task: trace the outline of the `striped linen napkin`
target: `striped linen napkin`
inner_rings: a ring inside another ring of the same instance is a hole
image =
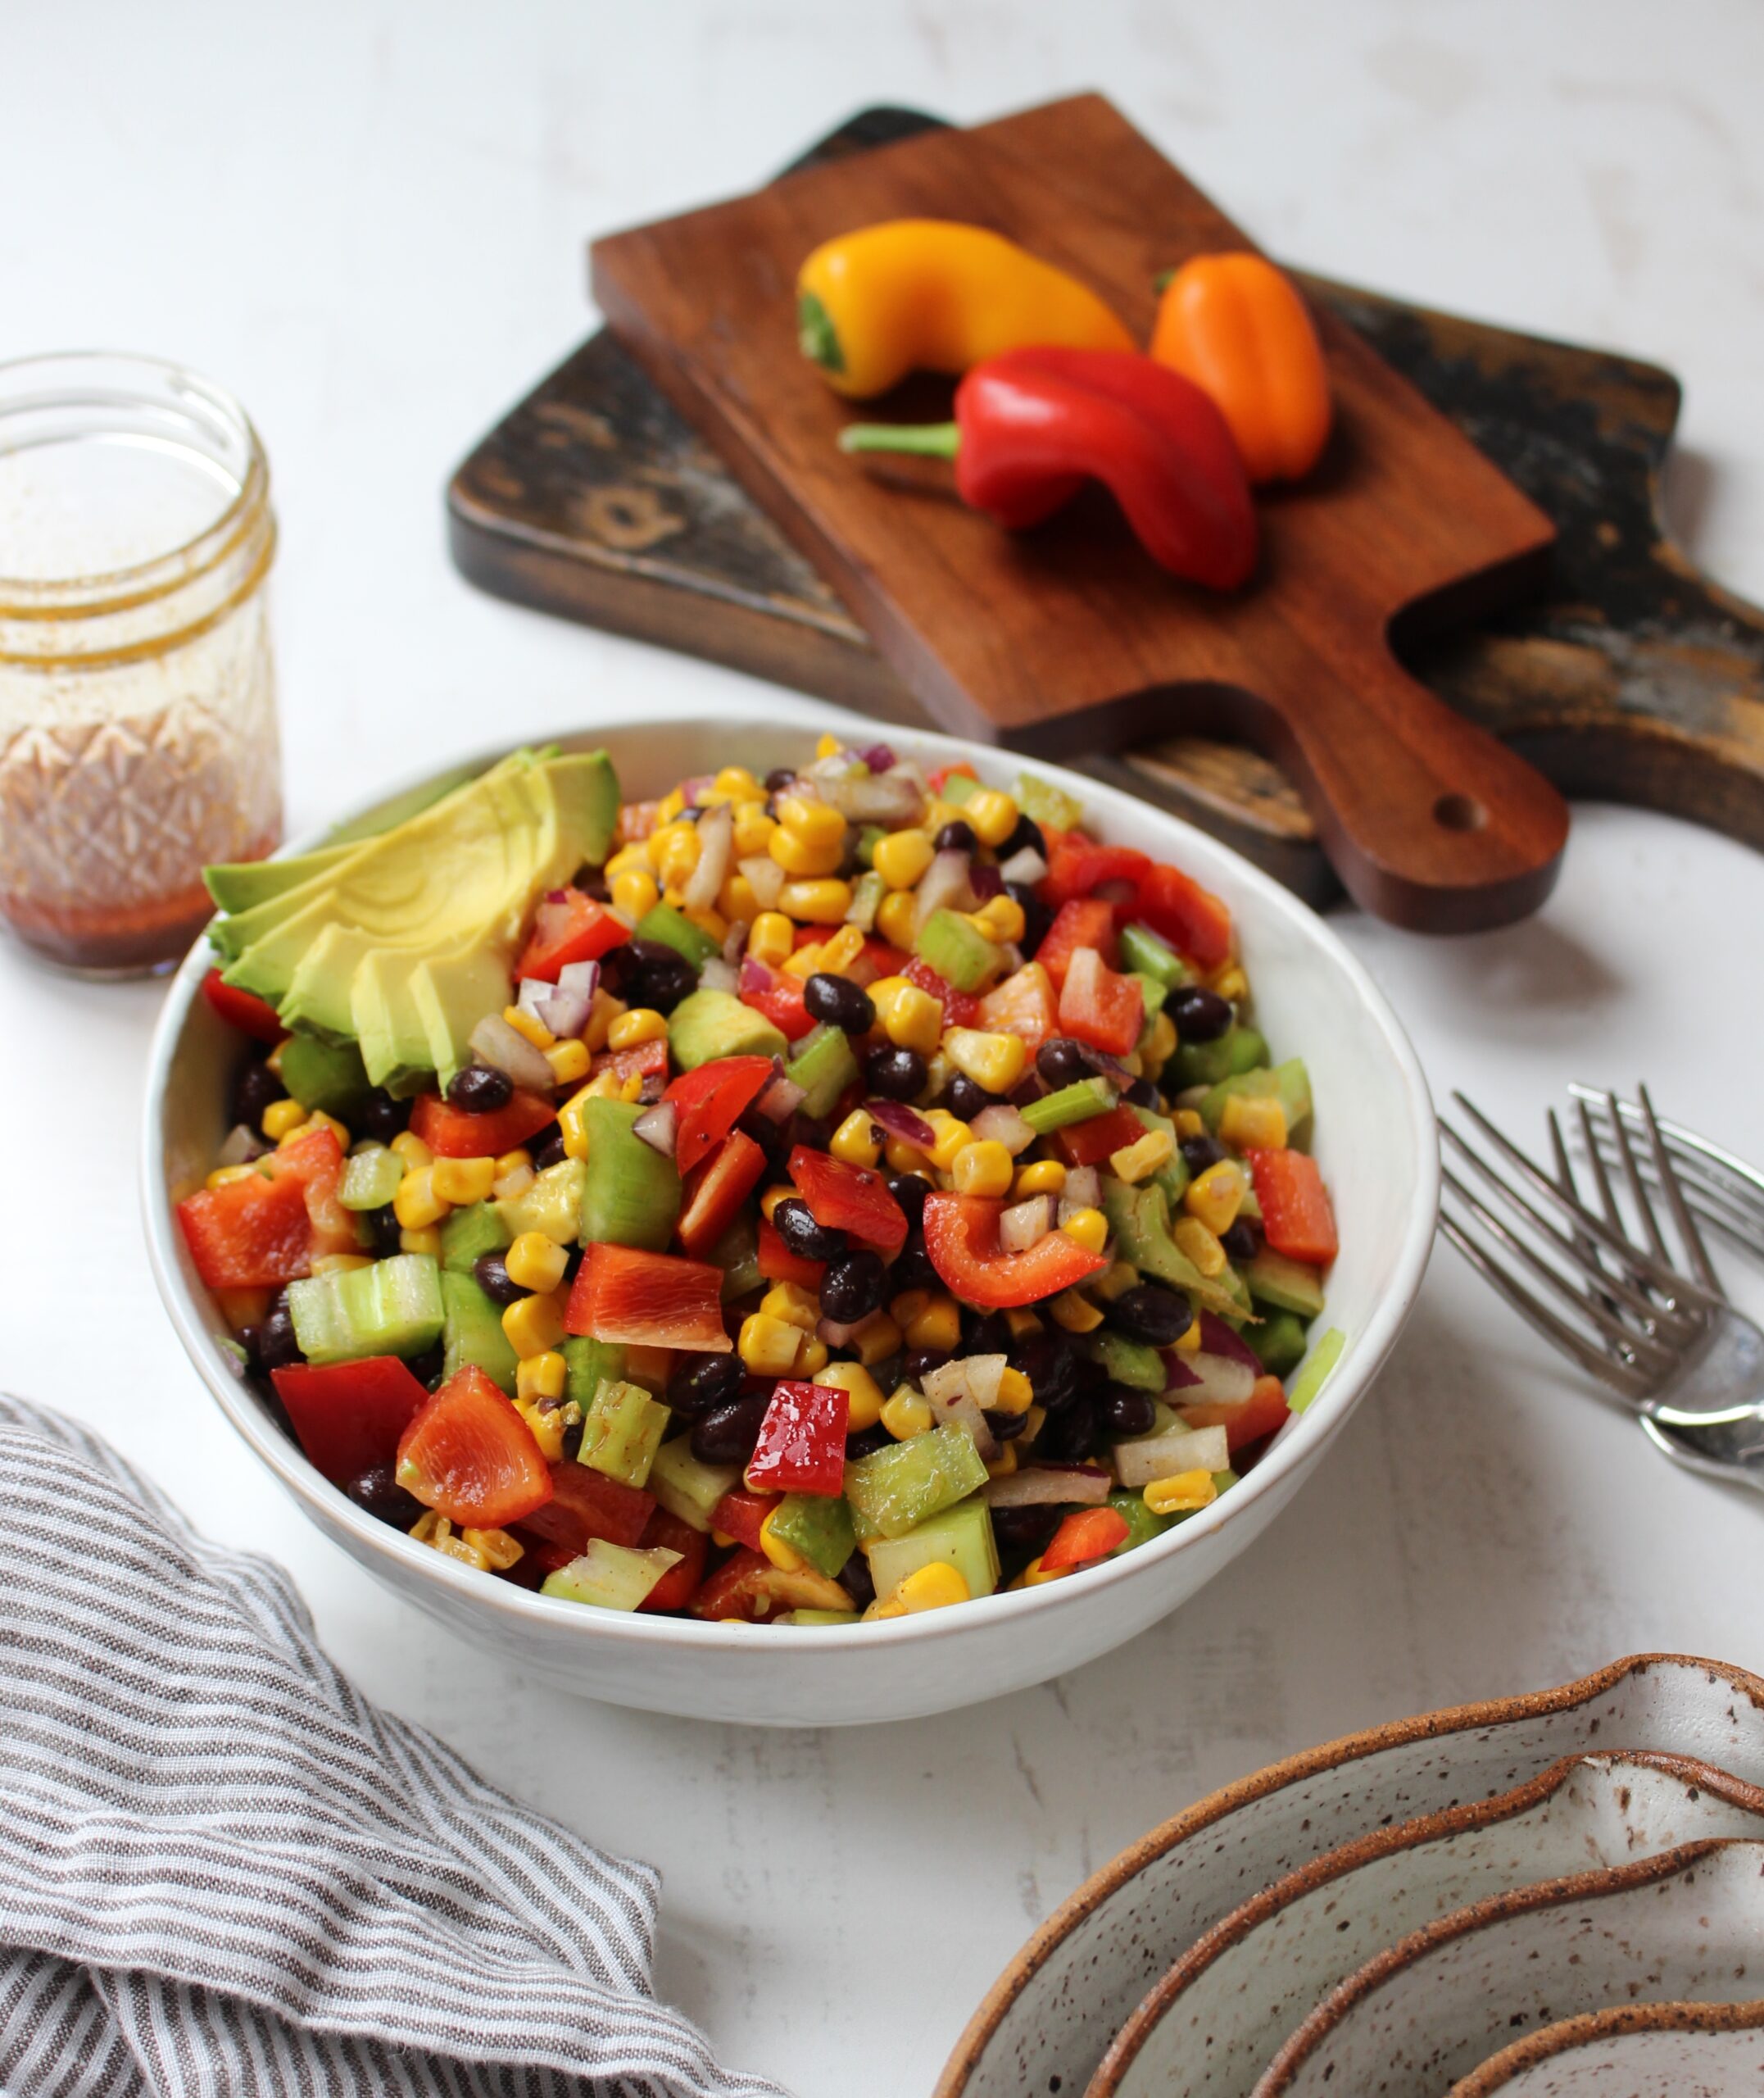
[[[7,1551],[0,1610],[0,2092],[6,2098],[247,2098],[442,2093],[455,2098],[782,2098],[774,2084],[723,2072],[696,2028],[650,1994],[659,1878],[649,1867],[607,1855],[487,1785],[435,1738],[370,1705],[328,1660],[286,1576],[265,1560],[207,1543],[105,1442],[58,1415],[0,1395],[0,1526]]]

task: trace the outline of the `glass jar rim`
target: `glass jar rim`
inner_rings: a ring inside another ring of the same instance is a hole
[[[186,588],[229,558],[268,510],[268,459],[256,428],[237,398],[218,384],[174,361],[122,352],[88,350],[39,353],[0,361],[0,452],[7,449],[3,434],[10,416],[112,407],[119,412],[175,406],[184,411],[184,447],[234,471],[234,463],[199,440],[204,429],[230,438],[238,452],[235,491],[215,517],[192,536],[143,561],[61,578],[19,578],[0,574],[0,617],[19,620],[82,618],[133,608]],[[10,390],[40,379],[41,386],[9,398]]]

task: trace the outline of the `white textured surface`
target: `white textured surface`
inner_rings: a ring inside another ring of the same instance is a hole
[[[520,612],[469,592],[445,561],[439,492],[458,455],[585,329],[580,243],[589,232],[749,185],[850,108],[890,98],[980,116],[1083,84],[1101,85],[1277,252],[1349,278],[1546,332],[1614,343],[1672,366],[1689,391],[1674,506],[1698,555],[1725,583],[1764,597],[1764,279],[1753,263],[1763,172],[1764,17],[1748,5],[1373,6],[910,7],[315,5],[267,13],[117,2],[34,10],[13,24],[0,82],[0,353],[112,344],[186,358],[240,393],[266,437],[284,531],[277,608],[292,821],[311,823],[374,783],[492,736],[752,689],[729,674]],[[1165,1813],[1276,1755],[1386,1715],[1559,1680],[1623,1651],[1678,1646],[1764,1668],[1758,1504],[1671,1472],[1443,1254],[1394,1367],[1299,1502],[1190,1612],[1062,1682],[965,1715],[854,1736],[727,1732],[575,1705],[497,1672],[356,1578],[221,1433],[151,1292],[131,1184],[140,1063],[159,992],[51,979],[1,948],[0,1383],[84,1412],[159,1474],[206,1528],[264,1545],[291,1566],[340,1662],[521,1793],[666,1872],[661,1983],[708,2023],[722,2053],[813,2094],[924,2091],[978,1995],[1023,1935],[1086,1872]],[[1431,1079],[1526,1124],[1569,1076],[1652,1080],[1662,1102],[1760,1158],[1764,863],[1744,849],[1657,817],[1583,807],[1558,894],[1530,926],[1446,947],[1342,920],[1408,1022]]]

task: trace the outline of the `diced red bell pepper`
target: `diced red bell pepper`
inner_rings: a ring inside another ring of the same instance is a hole
[[[1263,1441],[1277,1432],[1287,1419],[1289,1410],[1283,1383],[1277,1377],[1264,1376],[1258,1378],[1248,1399],[1236,1405],[1208,1403],[1176,1408],[1181,1420],[1192,1429],[1222,1425],[1226,1430],[1228,1451],[1235,1457],[1241,1450]]]
[[[572,1557],[579,1554],[590,1540],[597,1538],[624,1546],[636,1546],[657,1510],[654,1496],[566,1456],[549,1465],[553,1497],[523,1519],[521,1528],[559,1546]]]
[[[676,1162],[682,1175],[705,1160],[730,1133],[740,1117],[771,1083],[776,1068],[772,1059],[763,1056],[738,1056],[717,1059],[673,1078],[662,1097],[677,1107]]]
[[[669,1047],[664,1038],[614,1051],[608,1049],[594,1054],[591,1066],[591,1078],[610,1071],[622,1081],[633,1075],[643,1080],[659,1079],[665,1082],[669,1069]]]
[[[909,1229],[905,1214],[888,1189],[884,1176],[872,1169],[855,1167],[805,1146],[794,1147],[787,1166],[790,1178],[822,1228],[843,1231],[891,1258],[903,1248]]]
[[[999,1246],[999,1220],[1005,1204],[1000,1199],[940,1193],[927,1196],[924,1206],[924,1228],[927,1252],[939,1276],[955,1295],[968,1304],[986,1309],[1018,1308],[1053,1296],[1097,1274],[1109,1264],[1103,1255],[1091,1253],[1062,1230],[1051,1231],[1024,1251],[1005,1254]]]
[[[342,1486],[374,1467],[392,1463],[403,1432],[430,1394],[402,1360],[389,1355],[321,1366],[301,1364],[274,1369],[271,1379],[305,1454],[327,1480]]]
[[[220,970],[211,969],[202,981],[202,990],[206,1001],[224,1021],[254,1039],[270,1045],[279,1042],[288,1031],[280,1021],[274,1007],[252,992],[224,983]]]
[[[689,1606],[691,1615],[711,1622],[735,1618],[750,1622],[799,1608],[839,1609],[850,1605],[850,1598],[839,1585],[807,1564],[787,1573],[753,1551],[738,1549],[708,1578]]]
[[[956,990],[927,963],[916,956],[908,960],[900,972],[905,978],[941,1001],[943,1007],[942,1023],[945,1027],[973,1027],[980,1010],[980,999],[973,994]]]
[[[750,957],[741,961],[737,993],[741,1001],[763,1015],[791,1042],[799,1040],[817,1024],[807,1011],[804,999],[804,979],[775,971]]]
[[[1129,1106],[1120,1105],[1108,1112],[1054,1132],[1053,1140],[1069,1169],[1104,1165],[1114,1151],[1136,1143],[1145,1133],[1145,1128]]]
[[[757,1236],[757,1262],[761,1276],[769,1282],[792,1282],[818,1293],[825,1274],[827,1263],[809,1260],[791,1251],[769,1219],[760,1218]]]
[[[678,1563],[671,1566],[638,1605],[639,1611],[656,1614],[683,1610],[690,1605],[702,1580],[708,1548],[707,1537],[664,1509],[656,1508],[639,1542],[642,1548],[659,1547],[679,1554]]]
[[[746,1467],[745,1478],[749,1490],[833,1496],[842,1492],[850,1394],[841,1388],[787,1379],[776,1384],[753,1453]]]
[[[198,1273],[211,1289],[271,1287],[308,1274],[314,1253],[359,1251],[353,1220],[337,1200],[343,1163],[341,1150],[330,1130],[322,1128],[261,1160],[251,1174],[214,1189],[202,1188],[177,1205],[178,1217]]]
[[[414,1102],[410,1125],[412,1133],[438,1157],[497,1157],[520,1146],[557,1118],[555,1105],[536,1093],[517,1089],[505,1107],[483,1114],[456,1109],[437,1093],[421,1093]]]
[[[759,1492],[736,1487],[723,1495],[713,1509],[710,1519],[712,1531],[756,1551],[762,1550],[760,1536],[763,1523],[782,1498],[782,1492]]]
[[[322,1127],[261,1160],[260,1169],[277,1178],[291,1177],[301,1183],[311,1228],[311,1256],[361,1251],[354,1216],[343,1207],[339,1197],[345,1162],[340,1145],[329,1129]]]
[[[1056,1006],[1050,982],[1045,968],[1038,960],[1029,962],[980,998],[978,1025],[987,1031],[1016,1034],[1033,1050],[1054,1032]]]
[[[1141,985],[1131,976],[1114,971],[1094,950],[1083,950],[1072,956],[1059,997],[1058,1022],[1061,1035],[1082,1041],[1117,1056],[1128,1056],[1136,1047],[1144,1024],[1144,992]]]
[[[1276,1253],[1320,1267],[1334,1260],[1340,1247],[1331,1201],[1316,1161],[1307,1154],[1288,1149],[1258,1150],[1246,1152],[1267,1244]]]
[[[873,981],[901,974],[912,958],[905,951],[877,936],[865,937],[862,952],[863,960],[875,971]]]
[[[721,1271],[710,1264],[601,1242],[589,1246],[574,1282],[565,1316],[568,1331],[613,1342],[673,1347],[696,1352],[728,1353],[733,1345],[724,1328],[720,1306]]]
[[[420,1501],[463,1527],[498,1528],[527,1519],[554,1497],[553,1478],[532,1431],[510,1401],[478,1366],[468,1363],[446,1381],[410,1421],[397,1444],[397,1482]]]
[[[927,783],[933,796],[941,796],[946,783],[951,776],[959,775],[977,782],[977,775],[971,763],[961,761],[932,770],[927,776]]]
[[[515,976],[556,983],[563,967],[574,963],[596,960],[630,938],[628,928],[605,906],[572,887],[551,892],[538,906],[533,932],[515,968]]]
[[[1107,883],[1123,883],[1122,901],[1134,895],[1153,864],[1146,854],[1131,847],[1097,843],[1078,832],[1054,833],[1049,836],[1049,872],[1037,888],[1041,900],[1054,910],[1070,901],[1093,897]]]
[[[678,1239],[689,1256],[706,1256],[733,1222],[765,1170],[766,1159],[763,1149],[743,1132],[734,1129],[723,1141],[721,1146],[686,1180],[683,1206],[677,1228]]]
[[[1119,1547],[1131,1534],[1130,1524],[1118,1510],[1103,1506],[1082,1509],[1067,1515],[1041,1555],[1040,1564],[1045,1573],[1087,1564],[1105,1558]]]
[[[1056,990],[1063,987],[1072,958],[1078,952],[1094,949],[1112,966],[1119,957],[1114,906],[1103,900],[1082,899],[1063,904],[1036,951],[1035,958],[1045,969]]]
[[[1232,951],[1232,922],[1227,905],[1174,867],[1159,865],[1152,866],[1142,879],[1133,912],[1173,946],[1204,968],[1213,969],[1227,960]]]

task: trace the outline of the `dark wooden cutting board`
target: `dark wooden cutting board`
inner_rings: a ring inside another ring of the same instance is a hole
[[[1667,539],[1657,510],[1659,477],[1679,408],[1671,375],[1643,362],[1503,331],[1313,278],[1299,278],[1308,297],[1358,331],[1552,515],[1561,534],[1548,591],[1488,621],[1432,637],[1396,636],[1399,654],[1437,694],[1521,750],[1568,792],[1638,802],[1698,820],[1764,847],[1764,617],[1705,583]],[[528,606],[696,653],[891,721],[924,718],[856,620],[609,334],[592,336],[513,410],[464,461],[448,488],[450,543],[460,570],[481,588]],[[1212,829],[1318,904],[1336,891],[1302,800],[1275,763],[1241,745],[1188,733],[1076,761]],[[935,127],[936,120],[910,111],[878,108],[850,120],[810,159],[848,154]]]

